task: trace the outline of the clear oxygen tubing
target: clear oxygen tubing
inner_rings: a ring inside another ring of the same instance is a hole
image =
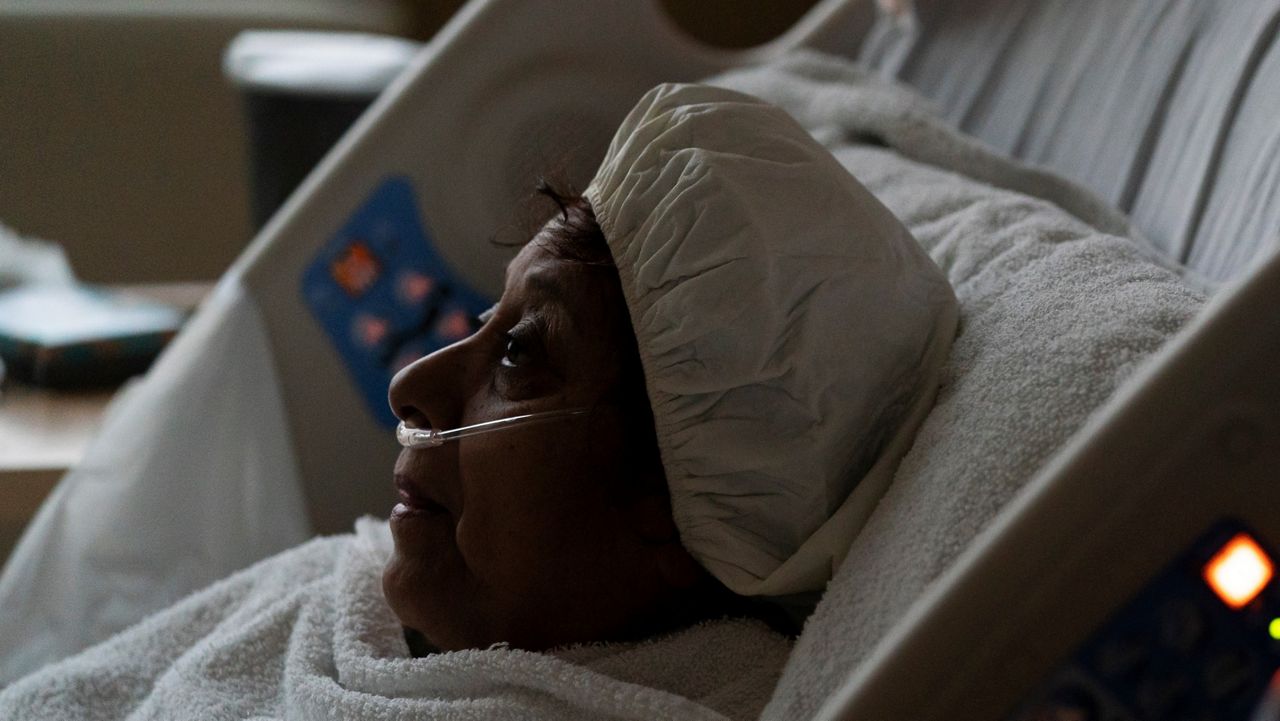
[[[445,430],[412,428],[402,421],[396,426],[396,439],[404,448],[430,448],[467,437],[506,430],[527,425],[563,419],[588,413],[588,408],[573,408],[518,415]]]

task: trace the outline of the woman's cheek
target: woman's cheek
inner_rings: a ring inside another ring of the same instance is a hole
[[[464,443],[460,466],[462,470],[462,504],[456,532],[458,546],[468,564],[478,571],[480,567],[492,565],[494,557],[501,557],[504,547],[510,543],[512,527],[520,521],[512,506],[523,494],[521,473],[525,461],[519,457],[519,446],[500,438],[501,434],[494,434],[490,439],[476,438],[474,443]]]

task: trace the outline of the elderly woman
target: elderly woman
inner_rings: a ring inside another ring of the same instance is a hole
[[[957,320],[952,289],[903,227],[785,113],[747,95],[699,85],[666,85],[649,92],[623,122],[593,182],[580,198],[543,190],[556,204],[555,213],[509,264],[503,296],[474,335],[406,367],[392,382],[388,400],[411,434],[452,429],[510,417],[561,411],[526,424],[402,452],[394,471],[401,498],[387,525],[364,519],[353,535],[316,540],[228,578],[82,654],[45,669],[0,692],[2,718],[409,718],[752,718],[759,713],[785,660],[790,641],[775,630],[813,604],[890,478],[930,405]]]

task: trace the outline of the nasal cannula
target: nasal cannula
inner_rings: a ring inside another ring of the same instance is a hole
[[[505,430],[525,425],[560,419],[587,413],[589,408],[575,408],[526,414],[478,423],[447,430],[426,429],[412,428],[402,421],[396,427],[396,438],[401,445],[407,448],[427,448],[439,446],[447,442],[471,436]]]

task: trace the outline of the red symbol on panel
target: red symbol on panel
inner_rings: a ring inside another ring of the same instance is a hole
[[[330,263],[331,274],[336,283],[350,296],[357,297],[369,289],[377,280],[380,274],[380,264],[370,248],[364,243],[358,240],[353,242]]]
[[[388,321],[374,316],[362,315],[357,318],[355,330],[358,340],[368,346],[377,345],[386,337],[390,329]]]
[[[455,341],[467,337],[471,332],[471,323],[468,314],[460,310],[454,310],[445,315],[437,326],[437,332],[444,340]]]
[[[401,300],[408,305],[414,305],[420,303],[430,294],[434,287],[433,279],[417,272],[407,271],[399,277],[398,290]]]

